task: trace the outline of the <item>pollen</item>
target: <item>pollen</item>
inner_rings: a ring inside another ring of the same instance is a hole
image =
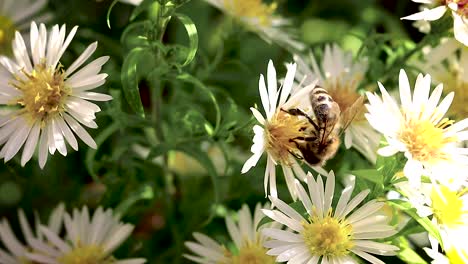
[[[263,3],[262,0],[224,0],[225,5],[228,11],[232,12],[235,17],[246,17],[250,19],[254,19],[258,21],[262,26],[270,26],[272,17],[278,5],[274,2],[268,5]]]
[[[16,29],[12,21],[6,17],[4,17],[0,15],[0,54],[7,55],[11,54],[11,50],[12,40],[13,40]]]
[[[320,218],[317,216],[313,216],[309,217],[309,221],[302,224],[304,228],[302,235],[306,245],[310,251],[311,254],[315,256],[319,256],[338,257],[348,255],[351,248],[353,248],[352,236],[353,230],[351,225],[344,220],[339,220],[331,216],[331,210],[325,218]]]
[[[448,5],[452,3],[455,3],[457,6],[457,10],[456,12],[462,16],[468,16],[468,0],[446,0],[446,5]]]
[[[446,128],[453,124],[453,121],[446,118],[443,119],[436,124],[432,123],[429,119],[421,120],[418,118],[412,118],[407,120],[402,129],[399,135],[400,140],[405,144],[407,149],[414,159],[422,162],[433,163],[435,162],[449,159],[448,155],[444,150],[445,146],[450,143],[456,142],[456,137],[448,137],[444,134]]]
[[[79,246],[75,248],[71,251],[64,255],[58,258],[57,261],[62,264],[110,264],[114,262],[111,256],[107,258],[102,247],[94,245],[87,245],[85,246]]]
[[[45,122],[49,119],[63,112],[65,100],[72,90],[65,85],[64,78],[65,78],[64,73],[61,69],[53,69],[49,67],[44,62],[35,66],[34,70],[30,73],[23,72],[20,76],[16,76],[16,80],[11,84],[22,92],[22,96],[10,104],[22,106],[22,109],[33,122],[38,121]]]
[[[441,185],[437,189],[433,188],[431,195],[432,206],[435,218],[437,219],[438,223],[444,225],[448,227],[454,227],[467,224],[466,220],[468,216],[468,211],[464,206],[463,201],[461,197],[467,190],[460,192],[450,190],[448,187]]]
[[[230,263],[235,264],[272,264],[276,263],[274,257],[266,254],[266,249],[262,246],[258,244],[250,243],[239,249],[239,254],[235,256],[232,256],[232,262],[228,262]]]
[[[291,140],[300,137],[304,137],[304,129],[311,126],[310,125],[307,120],[297,116],[290,115],[282,111],[278,111],[265,126],[265,140],[268,153],[273,156],[274,160],[279,162],[284,165],[289,165],[291,153],[297,148],[295,143]]]

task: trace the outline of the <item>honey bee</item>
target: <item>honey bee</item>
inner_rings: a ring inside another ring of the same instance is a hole
[[[298,116],[302,116],[307,119],[310,126],[299,128],[303,132],[303,136],[296,137],[288,140],[294,143],[300,154],[290,151],[293,156],[306,162],[311,166],[324,165],[326,161],[334,157],[339,147],[341,134],[350,124],[360,110],[364,100],[363,96],[359,97],[345,112],[341,113],[340,106],[333,99],[326,90],[320,87],[316,87],[311,92],[309,97],[314,115],[313,118],[299,108],[295,108],[286,110],[281,109],[291,115]]]

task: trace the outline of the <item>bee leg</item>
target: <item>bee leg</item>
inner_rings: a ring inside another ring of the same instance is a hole
[[[317,140],[317,137],[303,137],[299,136],[301,137],[297,137],[290,139],[289,138],[289,142],[293,142],[297,144],[296,141],[296,140],[300,140],[309,142]]]
[[[281,108],[281,111],[283,111],[291,115],[298,116],[304,116],[309,122],[309,123],[313,125],[316,130],[318,130],[320,129],[318,125],[310,118],[310,116],[305,113],[305,112],[298,108],[288,109],[290,110],[285,110]]]
[[[305,159],[303,157],[289,150],[288,151],[289,153],[297,159],[301,160]]]

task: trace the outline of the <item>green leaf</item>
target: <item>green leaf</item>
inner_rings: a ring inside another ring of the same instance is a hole
[[[360,178],[366,179],[367,180],[373,183],[380,184],[384,183],[383,182],[383,178],[382,174],[378,171],[374,169],[365,169],[361,170],[355,170],[350,173]]]
[[[100,180],[94,168],[95,158],[97,151],[97,149],[95,149],[89,148],[87,152],[86,151],[85,161],[85,165],[88,172],[92,177],[95,182],[100,182]],[[102,145],[107,138],[108,138],[120,128],[120,126],[118,123],[114,123],[109,126],[103,129],[101,133],[95,138],[96,143],[98,147]]]
[[[113,8],[119,1],[120,0],[114,0],[111,4],[108,10],[106,18],[108,28],[111,29],[110,20],[110,15]]]
[[[397,256],[406,263],[415,264],[427,264],[427,262],[418,254],[410,247],[410,243],[403,237],[400,237],[399,242],[400,240],[400,244],[398,245],[400,249],[398,252]]]
[[[430,235],[438,240],[441,245],[443,246],[443,242],[440,236],[437,226],[436,226],[426,217],[421,217],[417,214],[416,209],[412,207],[412,206],[409,202],[398,200],[389,200],[388,202],[392,205],[399,209],[403,211],[419,223],[429,234]]]
[[[139,15],[144,11],[146,10],[153,4],[154,0],[144,0],[134,9],[130,17],[130,21],[132,21]]]
[[[216,114],[216,122],[213,134],[214,135],[218,132],[221,121],[221,111],[217,101],[212,91],[196,78],[188,73],[184,73],[177,76],[177,79],[185,81],[193,84],[207,93],[213,104],[215,108]]]
[[[189,50],[186,58],[184,64],[183,62],[182,66],[185,66],[189,64],[194,58],[197,52],[198,48],[198,42],[199,42],[197,29],[194,23],[191,19],[191,18],[183,14],[179,13],[175,13],[174,16],[179,19],[184,26],[187,32],[189,39]]]
[[[131,49],[137,47],[149,46],[150,44],[148,38],[144,35],[146,34],[146,30],[151,27],[151,23],[148,19],[143,21],[139,21],[131,24],[126,27],[121,36],[120,41],[124,46],[126,48]]]
[[[122,84],[125,97],[128,103],[132,109],[134,111],[142,117],[145,117],[144,109],[141,100],[139,92],[138,81],[137,67],[140,61],[145,60],[152,59],[152,54],[149,49],[145,48],[134,48],[128,55],[125,59],[123,63],[121,77]]]
[[[138,190],[132,193],[116,207],[115,211],[117,215],[121,216],[125,215],[129,208],[135,204],[137,202],[141,200],[152,200],[154,197],[154,192],[152,187],[147,184],[143,184]]]

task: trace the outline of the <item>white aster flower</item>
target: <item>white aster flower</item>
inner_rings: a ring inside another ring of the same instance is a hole
[[[357,62],[353,62],[352,53],[343,51],[337,44],[330,45],[326,45],[322,62],[319,68],[314,56],[311,54],[309,58],[305,60],[299,56],[295,55],[294,59],[298,65],[298,71],[295,81],[309,83],[317,79],[319,80],[318,85],[325,89],[333,99],[339,105],[342,114],[347,111],[360,96],[357,90],[366,73],[368,65],[367,59],[364,58]],[[345,131],[344,143],[346,148],[354,147],[370,161],[375,163],[376,159],[376,152],[380,139],[380,135],[370,125],[364,117],[364,105],[360,105],[361,110],[354,118],[352,122]]]
[[[11,42],[15,35],[15,31],[19,30],[22,31],[27,29],[32,20],[39,22],[45,22],[51,18],[50,13],[44,13],[41,15],[37,15],[43,10],[47,4],[47,0],[0,0],[0,54],[9,54],[11,46]]]
[[[446,185],[427,183],[423,183],[420,188],[416,189],[411,187],[407,182],[402,182],[395,185],[399,190],[408,200],[417,211],[418,215],[422,217],[429,217],[438,229],[446,248],[450,245],[455,246],[457,249],[466,244],[464,240],[466,236],[460,234],[468,234],[468,193],[466,188],[458,189],[452,189]]]
[[[403,19],[411,20],[434,21],[439,19],[447,12],[445,11],[450,11],[453,17],[454,23],[453,27],[455,39],[462,43],[466,46],[468,46],[468,3],[464,0],[447,0],[443,1],[437,0],[412,0],[413,2],[422,3],[423,5],[422,11],[402,18]],[[427,29],[427,25],[423,27]]]
[[[39,164],[42,169],[47,161],[48,152],[53,154],[57,151],[65,156],[67,152],[66,141],[73,149],[78,150],[78,144],[74,133],[90,147],[96,148],[96,143],[81,125],[97,129],[97,125],[94,121],[96,112],[100,111],[99,107],[87,100],[100,101],[112,100],[111,96],[89,91],[103,85],[108,74],[98,73],[109,58],[108,56],[100,57],[83,67],[83,63],[93,54],[97,46],[97,42],[89,45],[83,53],[66,69],[58,62],[78,30],[76,26],[66,37],[66,27],[55,25],[48,34],[44,23],[39,28],[32,22],[30,36],[31,40],[30,51],[26,46],[20,33],[16,32],[13,48],[15,61],[0,55],[0,105],[10,106],[13,110],[9,114],[0,116],[0,143],[3,147],[0,152],[0,157],[6,162],[13,158],[24,144],[21,160],[22,165],[29,161],[34,153],[37,145],[39,145]]]
[[[457,248],[452,245],[448,245],[444,240],[445,254],[439,252],[439,245],[436,239],[430,237],[431,248],[424,248],[425,252],[434,260],[430,264],[459,264],[468,263],[468,249],[464,244],[462,248]],[[466,237],[468,234],[458,234],[461,236]]]
[[[265,173],[264,183],[265,193],[268,193],[268,183],[270,186],[270,194],[277,198],[276,177],[276,166],[278,163],[282,167],[288,188],[293,199],[297,197],[294,186],[294,175],[302,180],[306,177],[304,172],[291,153],[297,146],[289,140],[294,138],[304,136],[300,128],[309,126],[308,121],[304,118],[300,118],[287,114],[284,110],[291,109],[303,104],[304,100],[309,100],[309,93],[314,88],[315,84],[304,87],[294,94],[290,95],[296,70],[296,64],[288,64],[286,76],[281,91],[278,91],[276,73],[273,63],[269,61],[267,73],[267,77],[268,91],[263,75],[260,75],[259,84],[259,90],[262,104],[265,111],[265,117],[256,108],[251,108],[252,113],[260,124],[253,127],[255,135],[253,139],[253,144],[251,148],[252,155],[245,163],[241,171],[245,173],[255,166],[265,151],[267,154],[267,163]],[[323,169],[316,167],[315,169],[324,174]]]
[[[451,117],[455,117],[461,119],[468,116],[468,104],[466,104],[468,97],[468,48],[457,41],[453,39],[444,39],[439,45],[433,48],[426,49],[426,52],[424,56],[425,61],[420,61],[413,63],[418,67],[432,76],[433,82],[444,83],[444,84],[448,91],[454,91],[456,95],[453,100],[451,107],[448,112]]]
[[[197,263],[206,264],[239,264],[254,263],[271,264],[275,263],[274,258],[266,254],[266,248],[262,247],[265,241],[265,237],[261,234],[261,230],[266,227],[277,225],[273,223],[267,224],[257,227],[263,217],[261,210],[263,208],[269,208],[268,204],[262,207],[259,203],[256,205],[253,217],[248,206],[244,204],[238,214],[238,219],[236,222],[232,216],[226,216],[226,225],[231,239],[235,246],[235,250],[229,250],[226,245],[222,245],[205,235],[198,233],[193,233],[196,242],[185,242],[186,247],[190,249],[195,255],[184,254],[184,257]]]
[[[369,194],[369,190],[362,191],[351,200],[351,195],[355,185],[347,186],[343,191],[335,208],[332,207],[333,196],[335,188],[335,179],[334,172],[329,172],[325,186],[320,175],[316,182],[310,173],[307,178],[308,193],[298,181],[296,182],[299,198],[307,212],[308,217],[306,219],[294,209],[279,199],[272,197],[270,199],[277,210],[263,210],[264,214],[275,221],[289,227],[291,231],[274,228],[265,228],[262,233],[273,240],[267,240],[264,245],[271,249],[266,253],[277,257],[275,261],[301,264],[330,263],[342,264],[353,263],[361,263],[352,257],[353,253],[372,263],[384,263],[371,254],[384,255],[395,255],[399,247],[379,242],[372,241],[376,239],[384,239],[396,233],[395,228],[387,224],[389,218],[379,213],[385,203],[374,200],[370,201],[358,209],[354,210],[365,198]]]
[[[299,51],[305,48],[304,44],[295,40],[285,31],[285,27],[291,24],[290,21],[275,14],[275,12],[277,5],[274,1],[270,4],[263,3],[263,0],[204,0],[207,2],[232,17],[238,20],[250,30],[256,33],[268,43],[274,42],[281,46],[290,47]]]
[[[419,186],[421,181],[421,175],[431,176],[432,171],[442,170],[448,166],[468,165],[467,148],[457,147],[457,143],[468,139],[468,133],[463,131],[468,125],[468,118],[457,123],[444,117],[454,97],[454,92],[449,93],[439,104],[443,88],[442,84],[438,85],[430,95],[431,75],[418,75],[413,94],[411,94],[410,85],[405,71],[401,69],[399,79],[399,87],[401,106],[390,96],[381,83],[378,83],[382,97],[368,91],[367,95],[369,102],[367,106],[369,113],[365,114],[369,122],[374,128],[385,136],[389,145],[379,149],[378,153],[383,156],[390,156],[402,151],[408,160],[404,167],[404,175],[408,178],[411,185],[415,187]]]
[[[33,240],[31,244],[34,250],[33,252],[27,254],[28,258],[39,263],[52,264],[80,264],[84,263],[119,264],[137,264],[146,263],[145,259],[138,258],[121,260],[117,260],[112,256],[112,252],[122,244],[131,234],[133,229],[133,225],[120,223],[119,216],[114,216],[111,208],[104,211],[100,206],[91,217],[88,210],[85,206],[81,211],[75,208],[72,215],[66,213],[64,216],[65,235],[66,239],[62,239],[59,235],[49,228],[44,226],[40,226],[40,230],[48,241]]]
[[[15,236],[7,220],[3,219],[0,223],[0,240],[8,251],[0,250],[0,263],[5,264],[31,263],[33,262],[27,258],[27,253],[31,252],[31,247],[34,240],[43,241],[43,234],[38,230],[34,233],[26,218],[24,212],[20,209],[18,212],[20,226],[27,244],[23,245]],[[59,234],[62,226],[62,221],[65,207],[64,204],[59,204],[52,212],[49,218],[47,227],[52,233]],[[39,219],[36,215],[36,228],[41,224]]]

